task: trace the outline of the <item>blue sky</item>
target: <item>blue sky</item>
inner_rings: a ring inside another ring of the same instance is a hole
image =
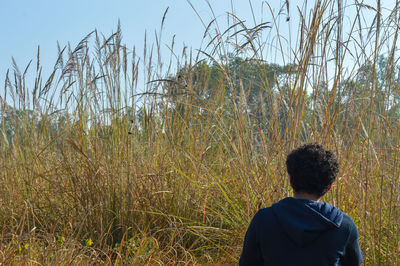
[[[0,34],[2,40],[0,44],[0,84],[4,81],[7,68],[11,68],[12,64],[11,57],[14,57],[20,69],[24,68],[31,59],[35,61],[38,44],[40,46],[40,57],[45,73],[50,71],[57,57],[57,40],[62,47],[70,43],[73,48],[85,35],[95,29],[107,36],[117,29],[118,20],[120,20],[122,29],[123,41],[129,48],[135,46],[139,52],[143,49],[144,34],[146,30],[151,41],[154,41],[154,31],[160,29],[161,19],[167,7],[169,7],[164,27],[162,43],[164,47],[171,42],[173,36],[176,35],[175,43],[182,48],[184,44],[195,49],[199,48],[204,31],[204,27],[189,3],[185,0],[153,0],[149,1],[139,0],[70,0],[66,1],[42,0],[20,0],[14,1],[8,0],[3,2],[0,11]],[[216,1],[210,1],[213,11],[220,21],[225,21],[226,12],[231,12],[231,2],[234,6],[234,11],[241,18],[253,23],[249,2],[244,0],[220,0]],[[193,4],[205,23],[210,22],[212,17],[211,11],[206,1],[202,0],[191,0]],[[265,13],[265,3],[260,0],[252,1],[258,21],[262,19],[261,13]],[[275,8],[279,8],[285,1],[274,1]],[[5,89],[1,84],[0,93]]]
[[[161,19],[167,7],[169,7],[163,31],[161,46],[168,53],[166,46],[170,44],[174,34],[177,50],[185,45],[194,49],[200,48],[204,27],[187,0],[89,0],[35,0],[3,0],[0,9],[0,95],[3,95],[5,74],[8,68],[12,67],[11,57],[14,57],[20,69],[24,68],[32,58],[35,64],[37,48],[40,44],[40,57],[44,75],[45,81],[57,58],[57,40],[62,47],[70,43],[73,48],[85,36],[94,29],[108,37],[116,28],[120,19],[123,37],[123,42],[128,48],[135,46],[139,54],[142,53],[145,30],[150,42],[154,41],[154,31],[160,29]],[[226,12],[232,12],[232,3],[234,7],[233,12],[241,19],[246,21],[248,27],[255,26],[248,0],[208,0],[219,23],[224,24],[226,20]],[[264,1],[260,0],[250,0],[255,13],[256,23],[272,21],[272,16],[266,4],[268,1],[275,15],[280,11],[286,12],[285,1],[281,0]],[[297,5],[301,7],[306,2],[299,0],[289,1],[291,5],[289,23],[282,19],[278,23],[284,23],[280,29],[280,33],[284,38],[288,39],[290,27],[295,42],[298,24],[298,16]],[[207,25],[211,20],[213,15],[206,0],[190,0],[203,20]],[[391,9],[395,5],[390,1],[385,1],[385,5]],[[309,9],[314,5],[314,1],[308,1]],[[376,1],[368,0],[372,6],[376,6]],[[226,24],[221,26],[222,30],[226,28]],[[350,4],[354,1],[350,0],[345,2]],[[365,18],[372,20],[373,16]],[[351,11],[348,16],[352,16]]]

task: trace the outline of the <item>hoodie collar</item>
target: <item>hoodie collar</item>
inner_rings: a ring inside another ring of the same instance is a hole
[[[310,200],[288,197],[271,206],[272,209],[282,229],[289,238],[298,245],[302,246],[306,245],[314,240],[322,233],[328,230],[339,227],[343,219],[343,213],[333,206],[325,202],[321,202]]]

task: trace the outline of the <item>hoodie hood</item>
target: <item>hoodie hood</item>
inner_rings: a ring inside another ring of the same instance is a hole
[[[334,228],[339,228],[343,219],[343,213],[339,210],[328,203],[302,199],[297,199],[290,197],[288,197],[272,205],[272,209],[282,229],[290,240],[299,246],[305,246],[315,240],[321,233]]]

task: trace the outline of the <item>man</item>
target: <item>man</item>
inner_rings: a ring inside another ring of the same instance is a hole
[[[358,231],[351,218],[336,208],[327,203],[318,201],[330,188],[338,173],[338,163],[333,153],[319,144],[306,144],[292,151],[287,157],[286,163],[290,181],[294,193],[293,197],[286,198],[274,204],[270,207],[259,210],[252,219],[245,237],[243,251],[239,261],[239,265],[308,265],[316,265],[320,266],[327,265],[360,265],[362,261],[362,256],[358,241]]]

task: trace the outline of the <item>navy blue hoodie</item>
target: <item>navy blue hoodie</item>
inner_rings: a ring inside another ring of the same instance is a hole
[[[355,225],[351,218],[336,208],[327,203],[288,197],[274,204],[270,207],[259,210],[253,218],[248,229],[245,237],[243,251],[239,263],[241,265],[280,265],[278,266],[294,265],[298,266],[305,265],[309,266],[316,265],[320,266],[327,265],[360,265],[362,261],[362,256],[358,241],[359,234]]]

